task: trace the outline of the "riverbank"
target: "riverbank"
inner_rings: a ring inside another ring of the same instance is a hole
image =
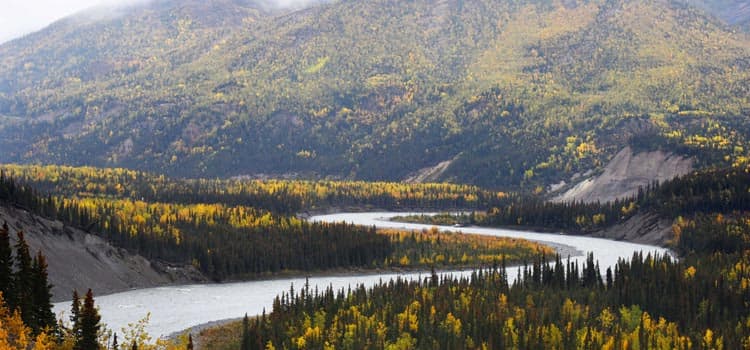
[[[378,273],[374,270],[372,274],[357,271],[355,275],[350,271],[345,271],[333,276],[316,276],[215,284],[183,285],[142,289],[98,297],[97,301],[103,321],[112,329],[118,331],[130,323],[142,319],[146,314],[151,313],[150,324],[146,327],[147,332],[155,337],[171,334],[196,325],[212,321],[237,318],[245,314],[254,315],[270,310],[277,295],[289,290],[292,285],[297,290],[308,283],[311,289],[323,290],[329,286],[338,289],[361,284],[370,286],[395,278],[424,278],[428,272]],[[588,237],[473,227],[461,227],[460,231],[467,233],[525,239],[558,245],[572,256],[570,261],[581,264],[585,259],[584,254],[591,252],[600,263],[603,272],[622,258],[627,258],[638,252],[665,254],[669,251],[659,247]],[[416,229],[431,229],[429,225],[404,224],[387,221],[387,218],[402,213],[377,212],[373,213],[349,213],[312,217],[313,221],[342,221],[381,228]],[[55,303],[55,313],[69,310],[69,303]],[[516,278],[517,268],[513,267],[507,270],[510,281]],[[457,277],[470,275],[470,270],[449,273]],[[457,229],[445,226],[446,231]]]
[[[513,225],[491,226],[494,228],[521,231],[531,231],[541,233],[553,233],[577,236],[593,237],[624,241],[643,244],[656,245],[666,248],[670,248],[674,237],[672,230],[672,222],[653,213],[637,213],[626,220],[604,228],[588,232],[569,231],[545,227]],[[427,225],[435,225],[434,223],[426,221],[419,221],[417,217],[416,220],[391,220],[395,222],[406,223],[415,223]]]
[[[384,260],[367,266],[309,270],[286,270],[233,276],[219,281],[212,281],[201,275],[196,269],[192,268],[200,278],[183,278],[170,281],[154,280],[153,285],[125,286],[117,286],[106,289],[102,288],[94,289],[97,297],[136,289],[162,286],[166,287],[190,284],[225,284],[298,278],[331,276],[336,277],[366,276],[370,275],[416,273],[435,269],[439,271],[453,271],[474,269],[492,266],[493,262],[490,257],[495,256],[498,263],[504,255],[508,257],[507,265],[513,265],[530,259],[541,251],[545,251],[549,256],[553,250],[562,257],[574,256],[580,253],[568,246],[543,242],[535,242],[551,249],[513,240],[497,237],[492,238],[473,235],[462,235],[461,231],[451,227],[441,227],[439,231],[431,229],[416,230],[422,232],[414,236],[403,237],[404,233],[398,231],[410,232],[415,230],[379,229],[380,234],[389,236],[394,245],[394,252]],[[151,260],[150,267],[162,274],[173,275],[182,270]],[[68,292],[54,301],[63,301],[69,299]],[[405,256],[411,258],[404,263],[398,260]],[[99,239],[95,236],[87,234],[89,240]],[[94,250],[87,248],[90,254],[98,254]],[[141,279],[147,279],[151,275],[145,274]],[[414,238],[418,239],[416,243],[410,243]],[[107,252],[108,257],[114,255]],[[477,258],[481,256],[482,262]],[[439,255],[439,260],[434,258]]]
[[[185,329],[181,331],[174,332],[163,338],[170,340],[174,340],[183,335],[188,333],[192,336],[194,343],[194,349],[196,350],[205,348],[204,331],[220,328],[225,328],[232,323],[241,322],[244,317],[238,317],[234,318],[231,318],[206,322]],[[237,335],[241,335],[241,333]]]
[[[11,245],[16,244],[16,232],[23,231],[32,254],[41,251],[47,259],[49,281],[52,286],[52,302],[70,300],[74,288],[83,294],[89,287],[98,295],[105,295],[140,288],[207,282],[209,280],[193,266],[177,266],[150,260],[121,248],[116,247],[98,236],[56,220],[47,219],[23,209],[10,206],[0,206],[0,224],[7,223],[11,232],[10,239]]]

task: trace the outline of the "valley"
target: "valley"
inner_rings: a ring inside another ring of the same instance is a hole
[[[16,231],[26,231],[31,248],[46,251],[51,267],[54,300],[67,299],[71,290],[95,287],[102,293],[169,284],[212,281],[219,282],[324,273],[328,271],[451,268],[486,265],[502,260],[515,263],[541,253],[552,254],[551,248],[523,241],[451,235],[432,230],[417,233],[395,230],[382,230],[342,223],[317,223],[300,219],[298,212],[320,211],[334,204],[365,208],[374,206],[401,209],[412,207],[470,207],[503,200],[505,195],[482,190],[477,187],[445,184],[418,184],[257,180],[185,180],[120,169],[75,168],[71,167],[1,165],[0,170],[0,218]],[[45,189],[48,193],[42,196],[38,189]]]
[[[66,231],[81,232],[76,226],[106,228],[105,222],[115,223],[102,215],[114,215],[122,228],[139,225],[135,239],[159,242],[170,232],[179,232],[179,242],[192,233],[179,220],[196,225],[201,220],[206,231],[194,233],[211,237],[215,227],[223,227],[224,234],[256,236],[263,231],[243,233],[252,218],[266,217],[265,230],[279,230],[273,227],[326,227],[324,231],[312,231],[305,245],[314,244],[319,234],[327,242],[319,253],[335,249],[336,241],[326,236],[326,230],[343,230],[367,237],[362,243],[375,257],[378,245],[390,241],[391,259],[381,255],[382,262],[367,263],[356,246],[342,245],[337,259],[342,265],[311,265],[297,271],[292,262],[303,256],[316,264],[324,255],[303,250],[296,254],[294,239],[283,239],[289,247],[265,253],[285,265],[247,274],[235,266],[219,274],[217,268],[206,269],[197,258],[180,258],[181,242],[160,258],[172,266],[191,265],[198,276],[207,276],[221,284],[182,285],[172,276],[168,286],[129,291],[97,297],[103,317],[114,327],[124,327],[152,313],[144,331],[154,335],[165,335],[197,323],[236,317],[237,308],[246,308],[251,314],[274,309],[273,296],[286,290],[291,283],[299,287],[305,279],[284,277],[297,275],[308,276],[319,291],[331,284],[337,288],[365,282],[361,288],[377,287],[382,278],[425,276],[431,268],[446,271],[469,268],[458,274],[446,272],[446,279],[471,276],[477,267],[523,264],[523,271],[530,271],[528,264],[546,256],[551,260],[571,257],[568,268],[575,266],[594,266],[591,253],[596,255],[597,276],[613,274],[625,260],[638,256],[635,252],[668,252],[665,248],[589,237],[585,235],[650,242],[669,247],[691,261],[691,250],[707,244],[742,249],[745,236],[700,238],[708,241],[695,241],[694,225],[714,210],[726,213],[744,208],[750,179],[743,169],[695,172],[680,178],[638,190],[636,196],[619,199],[613,203],[551,202],[542,205],[534,197],[489,192],[473,187],[434,184],[392,185],[383,184],[259,180],[220,181],[174,179],[119,169],[104,169],[5,165],[2,174],[4,187],[0,191],[0,198],[10,199],[16,209],[6,209],[10,217],[24,219],[10,223],[20,229],[34,221],[57,229],[40,229],[53,237]],[[469,226],[440,228],[445,231],[458,230],[463,234],[433,234],[433,225],[406,224],[379,219],[400,213],[359,213],[312,216],[306,224],[285,213],[285,208],[324,209],[327,196],[337,199],[333,203],[390,203],[397,208],[401,204],[411,207],[417,200],[426,206],[459,201],[494,206],[484,212],[476,209],[460,221],[471,224],[508,226],[503,220],[511,220],[514,227],[542,228],[584,235],[546,234]],[[209,263],[234,258],[232,251],[221,248],[223,239],[205,242],[214,254]],[[474,234],[509,237],[515,243],[499,242],[500,251],[493,251],[495,243],[473,239]],[[252,198],[260,205],[247,213],[269,211],[262,215],[238,216],[244,205],[240,201]],[[135,246],[120,250],[116,257],[136,253],[155,254],[152,248]],[[505,278],[514,285],[530,277],[516,278],[521,267],[509,267]],[[87,272],[94,279],[114,291],[124,288]],[[33,215],[54,215],[67,221],[69,227]],[[50,260],[56,264],[55,253],[78,259],[56,246]],[[244,261],[258,261],[258,253],[245,251]],[[130,201],[131,196],[144,197],[149,192],[153,202]],[[46,196],[35,195],[32,185],[49,190]],[[548,248],[526,244],[526,239],[556,248],[556,253]],[[97,258],[98,253],[87,248],[81,258]],[[54,272],[53,278],[87,284]],[[116,237],[105,231],[95,235],[111,240]],[[67,309],[68,301],[55,305],[57,312]],[[379,227],[380,234],[371,229],[357,233],[359,227]],[[161,274],[150,283],[161,284],[167,276]],[[206,310],[204,300],[221,300]],[[134,272],[143,280],[149,280],[147,271]],[[196,308],[175,307],[171,305],[195,303]],[[606,221],[612,211],[624,217]],[[284,231],[276,231],[269,239],[284,237]],[[150,265],[144,257],[142,267],[154,267],[154,254]],[[344,221],[350,224],[324,224],[320,221]],[[173,209],[179,221],[169,218]],[[278,192],[281,188],[297,189],[289,192]],[[374,197],[371,191],[384,191]],[[687,216],[674,218],[674,212]],[[124,287],[148,287],[144,284]],[[525,250],[527,255],[513,255]],[[249,278],[256,281],[235,282]],[[335,266],[352,266],[342,270]],[[711,189],[701,195],[701,189]]]
[[[275,279],[260,281],[216,284],[184,285],[146,289],[104,296],[97,298],[105,322],[116,330],[142,318],[151,313],[148,331],[152,336],[161,336],[180,331],[191,326],[211,321],[238,317],[237,309],[250,315],[260,315],[263,310],[270,311],[273,305],[273,299],[282,292],[288,292],[291,287],[298,290],[308,283],[311,290],[317,289],[322,291],[330,287],[336,290],[362,284],[370,286],[396,278],[415,280],[431,276],[428,269],[415,272],[371,272],[363,271],[358,274],[352,272],[333,275]],[[508,237],[519,239],[526,239],[559,246],[558,252],[564,257],[570,256],[572,262],[585,263],[585,254],[590,252],[597,256],[602,269],[613,266],[619,258],[629,258],[635,252],[667,253],[666,249],[654,246],[582,237],[469,227],[459,229],[465,234]],[[311,221],[339,222],[343,221],[365,226],[376,226],[380,228],[418,230],[427,230],[434,226],[388,222],[387,218],[398,213],[372,212],[334,214],[311,217]],[[442,275],[459,277],[470,275],[473,269],[454,272],[437,271]],[[55,304],[55,311],[68,310],[68,302]],[[511,280],[515,277],[517,266],[509,266],[507,272]],[[440,226],[440,231],[455,231],[455,228]],[[214,303],[203,303],[202,300],[214,300]],[[181,305],[190,307],[177,307]]]
[[[750,349],[750,2],[743,0],[147,0],[111,0],[51,23],[45,28],[0,44],[0,225],[0,310],[0,349],[24,350],[345,349]],[[41,0],[28,0],[29,9],[54,11]],[[14,24],[0,16],[0,38]]]

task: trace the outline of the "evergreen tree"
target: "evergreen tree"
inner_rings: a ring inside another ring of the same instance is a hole
[[[81,335],[80,334],[80,315],[81,311],[80,298],[76,290],[73,291],[72,300],[70,320],[72,329],[71,330],[72,335],[76,342],[80,339]]]
[[[16,302],[15,307],[20,310],[24,323],[32,329],[39,329],[33,316],[33,310],[32,289],[31,284],[33,273],[32,264],[32,260],[27,242],[22,231],[17,231],[18,240],[15,246],[16,254],[16,260],[17,268],[14,279],[14,284],[16,296]]]
[[[119,348],[118,340],[117,337],[117,333],[114,333],[113,341],[111,346],[112,350],[118,350]]]
[[[138,350],[138,347],[136,342],[135,339],[132,343],[131,350]]]
[[[251,347],[251,343],[249,325],[249,320],[247,315],[246,313],[243,319],[243,329],[241,346],[241,350],[249,350]]]
[[[33,316],[38,329],[34,330],[37,332],[47,329],[54,330],[56,323],[55,315],[52,311],[52,305],[51,301],[52,295],[51,290],[52,286],[48,282],[47,264],[45,256],[39,251],[32,264],[32,278],[31,282],[32,292]]]
[[[15,296],[13,288],[13,274],[12,270],[13,260],[12,250],[9,239],[9,229],[6,221],[0,229],[0,289],[7,304],[10,306],[14,305],[14,298]]]
[[[98,334],[100,327],[100,316],[94,304],[93,292],[90,288],[85,296],[83,305],[80,311],[79,324],[80,322],[80,338],[77,339],[74,349],[87,350],[92,350],[99,349],[98,338]]]
[[[191,334],[188,334],[188,339],[187,350],[193,350],[194,348],[192,336]]]

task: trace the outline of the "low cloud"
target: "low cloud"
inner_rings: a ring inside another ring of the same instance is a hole
[[[0,44],[44,28],[55,21],[82,11],[87,10],[83,18],[90,19],[102,19],[102,16],[107,17],[116,16],[121,13],[111,11],[113,6],[118,7],[124,7],[158,0],[34,0],[2,0],[3,4],[0,14]],[[280,9],[300,9],[333,0],[243,0],[249,3],[256,3],[267,8]],[[97,8],[107,7],[109,10],[97,11]]]
[[[128,5],[140,2],[145,2],[143,0],[31,0],[3,0],[2,10],[0,12],[0,43],[11,40],[41,29],[58,20],[84,10],[99,6],[124,5]]]
[[[279,7],[305,7],[317,4],[318,3],[322,2],[322,0],[278,0],[276,2]]]
[[[305,8],[323,3],[332,2],[336,0],[254,0],[246,0],[249,2],[253,2],[258,3],[267,8],[284,9],[300,9]]]

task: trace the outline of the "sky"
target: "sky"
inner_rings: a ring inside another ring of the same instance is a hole
[[[121,4],[133,2],[140,0],[0,0],[0,44],[43,28],[57,20],[85,9],[96,6],[103,5]],[[280,7],[308,5],[316,0],[270,0]]]
[[[59,19],[90,7],[106,4],[113,4],[124,3],[131,0],[1,0],[2,4],[0,7],[0,43],[10,40],[41,29]]]

